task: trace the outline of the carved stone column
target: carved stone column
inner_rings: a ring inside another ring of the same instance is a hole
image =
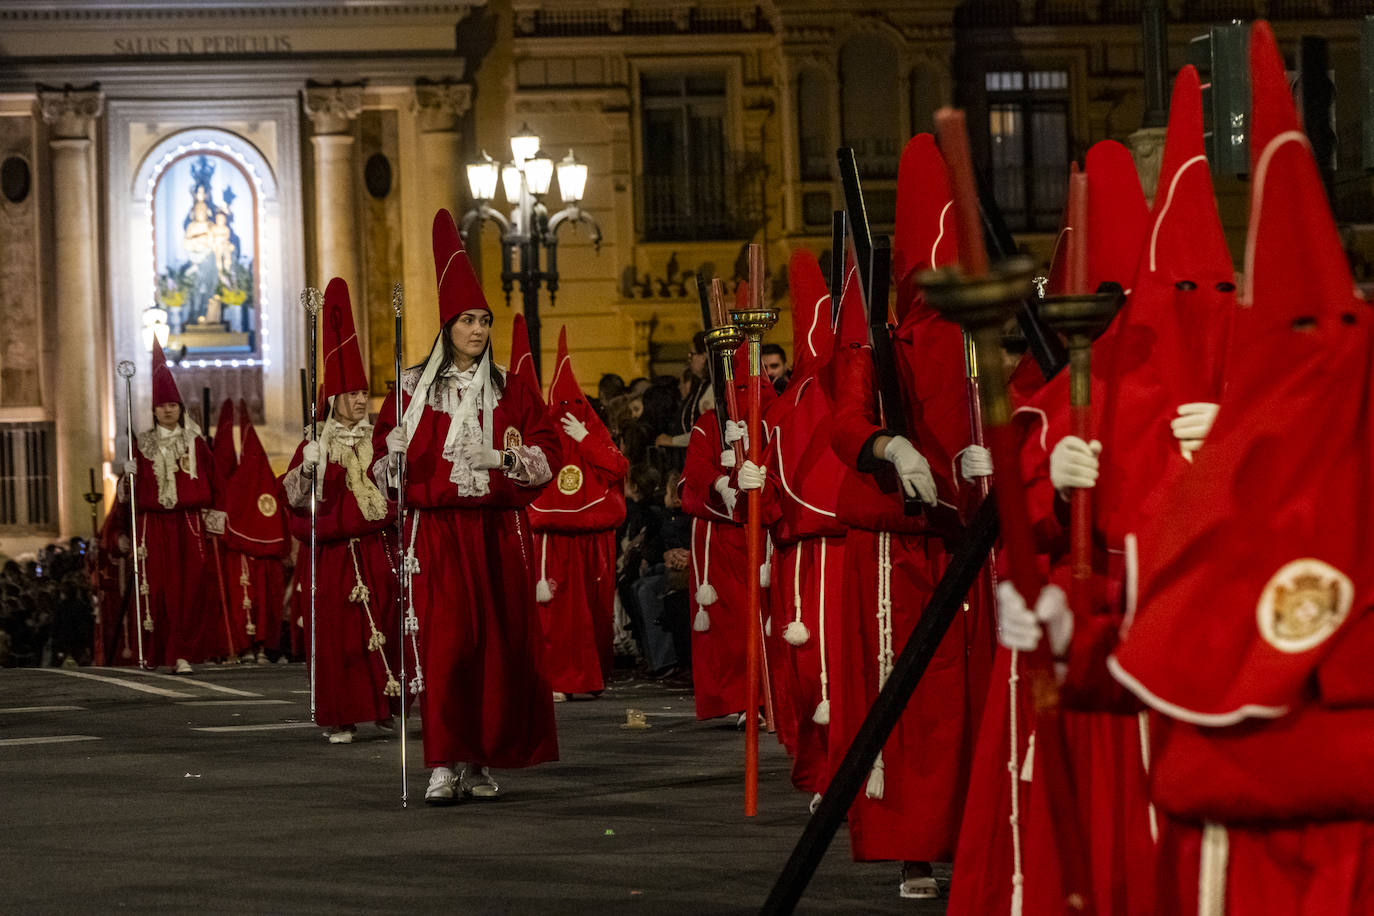
[[[356,176],[354,122],[362,109],[362,85],[308,85],[303,94],[305,111],[312,121],[315,175],[315,228],[317,276],[311,284],[322,289],[335,276],[344,278],[350,289],[355,322],[363,352],[367,353],[367,316],[358,280],[356,228],[358,224],[355,181]]]
[[[53,373],[60,529],[63,537],[87,533],[90,512],[82,497],[88,486],[87,468],[103,462],[100,407],[103,399],[93,395],[104,388],[107,373],[100,349],[107,336],[100,303],[95,153],[93,144],[94,122],[103,112],[103,96],[97,84],[79,89],[38,90],[42,116],[49,126],[55,230],[54,302],[59,311],[58,325],[62,330],[56,342],[57,371]]]
[[[446,206],[460,223],[466,208],[461,204],[466,196],[463,189],[465,182],[462,144],[461,120],[471,108],[472,88],[469,84],[417,80],[411,106],[416,118],[419,175],[418,184],[424,191],[425,206],[424,225],[428,227],[434,212]],[[410,299],[416,308],[406,319],[407,351],[426,353],[439,320],[436,301],[433,296],[417,296]]]

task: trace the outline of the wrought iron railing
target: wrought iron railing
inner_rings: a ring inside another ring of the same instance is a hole
[[[56,457],[54,427],[51,422],[0,423],[0,530],[42,530],[54,528],[57,522],[56,501]]]

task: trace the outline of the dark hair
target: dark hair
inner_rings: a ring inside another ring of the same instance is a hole
[[[666,432],[676,412],[678,398],[675,379],[668,377],[672,387],[661,385],[651,385],[641,396],[642,407],[641,422],[656,434]]]
[[[616,397],[624,393],[626,389],[625,381],[619,374],[607,373],[602,375],[598,383],[598,396],[607,399]]]
[[[641,499],[648,499],[659,489],[663,482],[662,476],[658,469],[648,463],[638,463],[630,469],[630,482],[637,491]]]
[[[781,345],[774,343],[762,344],[760,351],[760,356],[771,355],[778,355],[786,364],[787,358],[787,353]]]
[[[691,354],[707,354],[706,331],[697,331],[693,336]]]

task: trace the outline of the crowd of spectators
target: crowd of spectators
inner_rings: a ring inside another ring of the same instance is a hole
[[[2,560],[0,567],[0,667],[90,664],[94,623],[89,576],[87,572],[87,542],[78,537],[49,545],[27,558]]]

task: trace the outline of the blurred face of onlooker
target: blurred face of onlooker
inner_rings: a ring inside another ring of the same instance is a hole
[[[695,376],[699,378],[704,377],[706,369],[707,354],[703,352],[692,352],[688,358],[688,370]]]
[[[664,503],[666,508],[671,509],[677,509],[681,507],[681,500],[679,492],[679,486],[681,479],[681,474],[675,471],[670,473],[667,479],[667,484],[665,488]]]
[[[776,352],[768,352],[761,355],[761,366],[770,381],[777,381],[787,370],[786,357]]]
[[[642,416],[643,410],[643,404],[641,398],[634,398],[629,403],[629,410],[631,418],[637,420]]]

